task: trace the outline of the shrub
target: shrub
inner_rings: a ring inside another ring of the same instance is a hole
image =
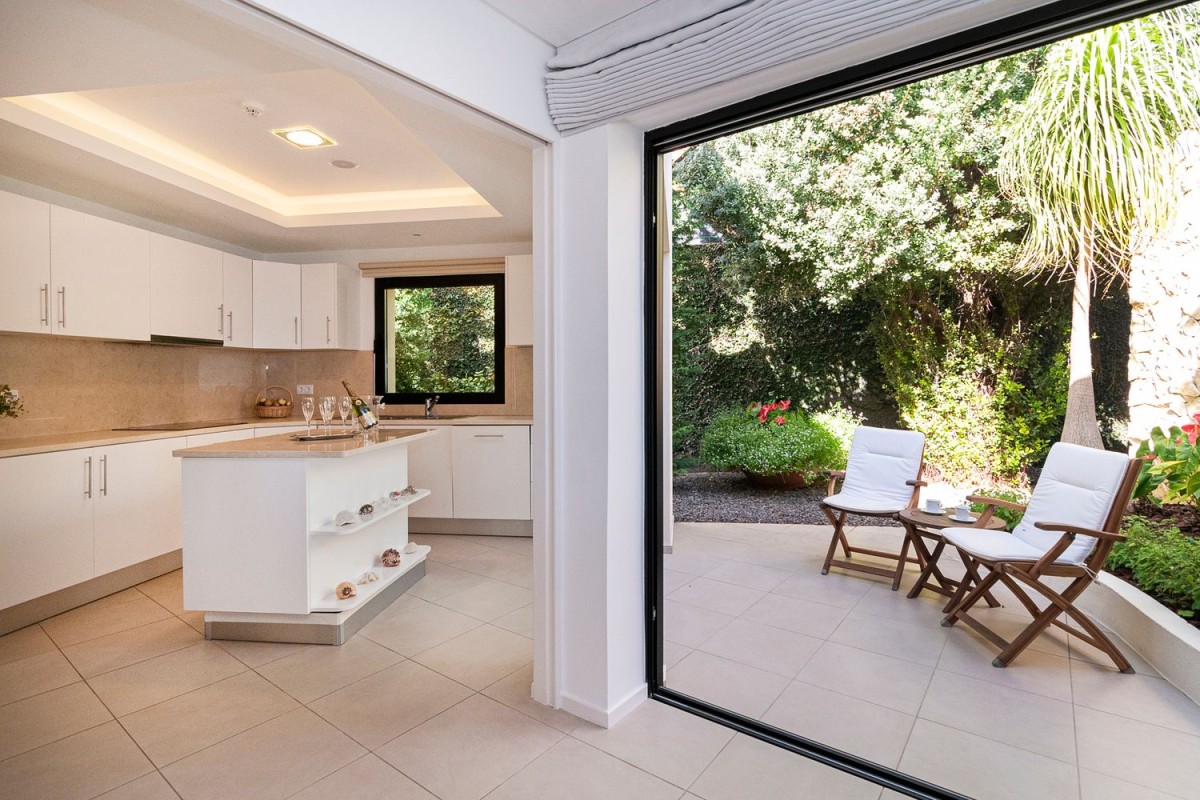
[[[981,495],[1025,505],[1029,502],[1029,493],[1016,489],[1004,487],[979,488],[973,493]],[[994,512],[994,516],[1004,520],[1007,531],[1012,531],[1023,516],[1023,512],[996,506]],[[972,503],[972,511],[979,514],[985,509],[984,504]]]
[[[753,405],[743,410],[728,411],[717,415],[705,430],[700,450],[702,460],[719,469],[734,469],[765,475],[788,473],[803,473],[807,481],[815,480],[825,471],[845,467],[846,452],[836,436],[815,419],[797,410],[789,410],[790,402]]]
[[[1196,445],[1200,433],[1200,414],[1195,414],[1193,423],[1181,426],[1172,426],[1165,434],[1161,427],[1154,427],[1148,439],[1142,442],[1136,454],[1144,460],[1134,492],[1134,498],[1146,498],[1158,505],[1164,502],[1196,505],[1200,497],[1200,446]]]
[[[1200,540],[1183,535],[1177,527],[1151,521],[1139,516],[1126,517],[1123,529],[1128,539],[1115,545],[1106,563],[1108,570],[1129,569],[1138,587],[1160,599],[1184,618],[1193,619],[1200,610]]]
[[[826,410],[812,414],[812,419],[832,434],[838,441],[844,453],[848,453],[855,429],[862,424],[863,420],[862,416],[841,406],[835,406]]]

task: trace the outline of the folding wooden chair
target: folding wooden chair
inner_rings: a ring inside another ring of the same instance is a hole
[[[1133,673],[1133,668],[1110,639],[1074,604],[1102,568],[1114,544],[1125,537],[1118,531],[1140,470],[1141,461],[1116,453],[1062,443],[1054,444],[1027,507],[983,497],[972,497],[971,501],[987,503],[983,518],[990,517],[997,505],[1025,511],[1023,518],[1011,533],[973,528],[946,528],[941,535],[960,552],[967,574],[948,605],[943,627],[961,620],[1001,649],[992,665],[1004,668],[1050,625],[1055,625],[1106,653],[1122,673]],[[1009,643],[967,612],[999,581],[1009,588],[1034,619]],[[1058,591],[1045,582],[1049,577],[1072,579],[1066,587]],[[1049,601],[1044,610],[1033,602],[1029,590]],[[1058,618],[1065,614],[1083,630],[1071,628]]]
[[[924,434],[917,432],[859,426],[853,436],[846,470],[832,472],[826,496],[821,502],[821,509],[835,530],[822,568],[822,574],[827,574],[832,566],[893,578],[892,590],[898,589],[905,563],[918,563],[916,556],[908,556],[909,542],[902,529],[897,528],[897,535],[903,539],[899,554],[850,545],[845,532],[845,523],[849,514],[894,519],[902,509],[916,507],[920,487],[926,484],[919,479],[923,468]],[[894,560],[898,563],[894,569],[849,560],[854,553]],[[834,560],[839,544],[847,560]],[[842,482],[841,491],[835,492],[839,478]]]

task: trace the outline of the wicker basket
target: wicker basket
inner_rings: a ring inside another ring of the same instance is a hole
[[[273,385],[265,388],[257,395],[254,408],[256,415],[260,418],[268,418],[279,419],[291,416],[294,406],[293,395],[285,386]],[[286,399],[287,405],[272,405],[268,406],[260,405],[261,400],[277,400]]]

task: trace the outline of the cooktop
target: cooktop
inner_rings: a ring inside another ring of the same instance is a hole
[[[116,431],[172,431],[243,425],[248,423],[240,420],[206,420],[201,421],[160,423],[149,425],[113,428]]]

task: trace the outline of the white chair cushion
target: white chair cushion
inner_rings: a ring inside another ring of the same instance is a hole
[[[888,497],[871,497],[850,494],[846,492],[840,492],[822,499],[822,503],[835,509],[852,513],[857,512],[871,514],[894,514],[908,507],[908,497],[901,501]]]
[[[906,507],[912,498],[913,488],[905,483],[919,477],[922,462],[925,438],[921,432],[907,431],[860,426],[856,429],[851,443],[846,474],[840,495],[857,498],[871,498],[878,503],[887,503],[897,511]]]
[[[942,536],[953,545],[973,556],[991,561],[1037,561],[1046,551],[1035,548],[1007,532],[976,528],[952,527],[941,530]]]
[[[1022,519],[1011,535],[1038,551],[1040,556],[1061,538],[1061,533],[1036,529],[1035,522],[1059,522],[1100,530],[1106,520],[1129,463],[1129,458],[1123,454],[1057,442],[1051,449]],[[1058,560],[1058,563],[1081,563],[1095,547],[1096,537],[1079,535]]]

